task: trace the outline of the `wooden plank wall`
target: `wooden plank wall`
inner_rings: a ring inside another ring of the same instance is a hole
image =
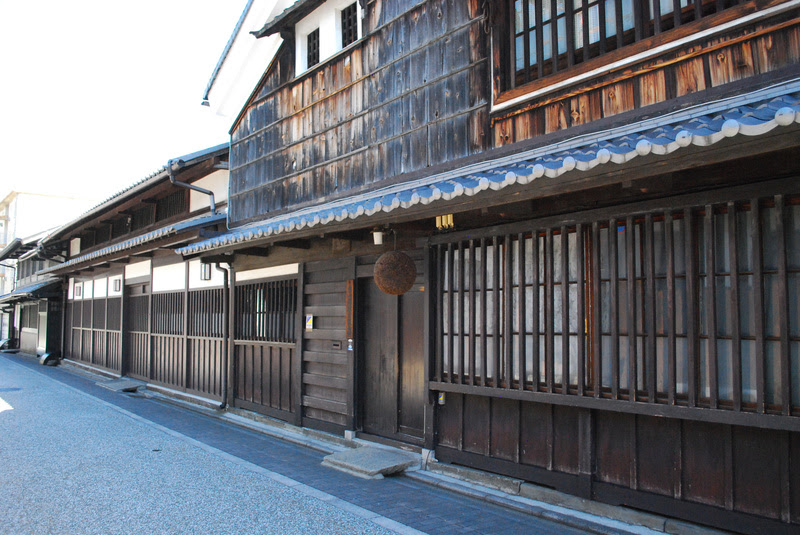
[[[747,533],[781,533],[800,523],[800,477],[787,468],[800,462],[800,434],[796,433],[628,414],[511,400],[447,393],[445,405],[438,407],[439,430],[436,459],[470,465],[550,486],[563,491],[603,501],[651,510],[674,516],[714,523],[719,527]]]
[[[294,390],[297,386],[292,379],[292,374],[298,359],[294,343],[262,342],[236,340],[234,352],[234,376],[236,381],[235,406],[262,413],[273,417],[292,422],[295,418]]]
[[[494,115],[491,120],[494,148],[577,127],[635,110],[647,113],[647,107],[661,104],[663,109],[672,98],[687,97],[694,93],[788,68],[800,62],[800,18],[786,21],[768,21],[730,33],[695,43],[691,47],[641,63],[541,97]],[[769,81],[762,76],[762,83]]]
[[[67,314],[65,319],[66,331],[64,350],[67,357],[78,360],[119,373],[121,369],[121,339],[122,335],[120,321],[119,321],[122,303],[120,297],[110,297],[67,302]]]
[[[333,59],[293,80],[293,51],[283,47],[232,133],[229,223],[236,225],[261,218],[267,213],[376,185],[403,174],[483,151],[489,146],[487,105],[490,86],[487,53],[488,38],[483,32],[480,6],[478,0],[377,0],[370,2],[364,30],[366,37]]]
[[[302,384],[303,426],[338,432],[352,428],[354,421],[353,393],[354,383],[354,372],[353,351],[347,351],[348,317],[352,318],[352,309],[355,272],[355,258],[305,263],[302,302],[303,316],[313,315],[313,330],[302,329]]]

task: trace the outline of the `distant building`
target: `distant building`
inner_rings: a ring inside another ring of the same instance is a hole
[[[95,200],[83,197],[77,197],[11,190],[0,201],[0,297],[10,293],[17,287],[17,279],[16,266],[19,255],[25,253],[18,248],[14,252],[6,249],[16,238],[27,244],[44,231],[60,224],[67,218],[73,218],[94,204]],[[7,337],[10,317],[7,312],[0,312],[0,337]]]

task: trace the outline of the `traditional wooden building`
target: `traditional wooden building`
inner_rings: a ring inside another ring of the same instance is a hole
[[[174,390],[198,394],[209,399],[223,399],[224,307],[227,276],[210,265],[202,265],[199,261],[185,262],[172,251],[176,248],[224,229],[228,178],[228,145],[224,144],[171,160],[165,167],[101,203],[82,215],[51,232],[37,243],[38,255],[45,257],[58,256],[59,262],[38,272],[64,281],[64,290],[57,301],[64,309],[63,331],[59,329],[64,358],[116,375],[128,375]]]
[[[313,428],[436,450],[437,459],[520,478],[582,496],[748,533],[794,533],[800,525],[800,78],[800,5],[797,1],[579,0],[479,2],[475,0],[301,0],[267,21],[256,37],[282,36],[283,41],[232,127],[227,232],[174,245],[185,260],[230,265],[229,402]],[[160,305],[176,323],[154,319],[129,331],[146,333],[151,380],[160,344],[188,344],[189,299]],[[76,277],[66,306],[74,328],[68,345],[83,353],[94,341],[93,314],[75,300]],[[374,284],[386,262],[395,276],[409,276],[407,292],[390,296]],[[151,308],[156,298],[155,256],[150,266],[152,289],[140,292]],[[88,267],[89,253],[59,269],[59,274]]]
[[[20,350],[24,352],[36,355],[51,353],[59,354],[61,347],[61,340],[60,336],[62,319],[61,280],[55,277],[38,273],[57,262],[39,255],[38,244],[44,232],[24,239],[15,238],[0,253],[0,262],[16,261],[13,271],[15,275],[15,283],[8,292],[0,295],[0,310],[9,317],[9,321],[0,337],[8,340],[7,348]]]

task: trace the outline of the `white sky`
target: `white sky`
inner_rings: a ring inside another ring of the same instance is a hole
[[[204,89],[247,0],[140,0],[131,3],[114,0],[0,0],[0,199],[11,190],[87,195],[99,201],[159,169],[168,159],[226,142],[232,118],[220,118],[201,105]]]

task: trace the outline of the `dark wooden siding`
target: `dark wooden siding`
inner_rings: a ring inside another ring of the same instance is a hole
[[[354,375],[353,351],[348,351],[348,338],[352,338],[352,313],[355,272],[355,258],[307,263],[304,270],[303,316],[313,315],[313,330],[304,329],[302,354],[303,424],[307,426],[333,430],[351,429],[354,421],[353,397]]]
[[[299,414],[298,400],[299,390],[297,338],[298,280],[296,275],[255,282],[237,283],[234,310],[235,337],[233,358],[234,378],[234,405],[287,421],[296,422]]]
[[[495,114],[492,118],[492,142],[495,147],[532,139],[545,134],[578,127],[598,120],[641,109],[644,114],[650,106],[662,104],[661,109],[671,100],[682,97],[684,105],[697,97],[696,93],[760,75],[762,84],[771,81],[763,75],[790,68],[800,62],[800,27],[797,20],[783,17],[757,23],[720,35],[709,37],[684,49],[676,51],[583,81]],[[575,69],[568,69],[559,75],[557,81],[575,74]],[[525,94],[524,88],[506,93],[504,98]],[[496,69],[501,69],[501,55],[495,55]]]
[[[567,492],[611,503],[652,510],[668,515],[716,525],[733,531],[749,533],[789,533],[783,519],[797,523],[800,518],[793,506],[800,495],[800,484],[786,469],[798,462],[800,434],[796,433],[653,417],[448,393],[445,405],[438,407],[439,430],[437,460],[471,465],[546,485]]]
[[[445,405],[437,407],[437,458],[499,472],[595,499],[637,507],[747,533],[787,533],[799,519],[791,505],[797,503],[800,487],[789,467],[798,461],[796,445],[800,432],[800,307],[800,191],[795,177],[758,184],[650,201],[619,208],[597,210],[436,237],[432,255],[439,270],[431,284],[439,290],[434,314],[437,334],[431,389],[445,392]]]
[[[486,58],[487,37],[483,32],[477,0],[376,1],[369,4],[364,39],[340,55],[294,80],[291,51],[283,47],[232,133],[230,198],[230,222],[239,224],[291,206],[378,185],[397,176],[485,150],[489,146],[486,134],[489,73]]]
[[[552,394],[583,401],[583,406],[602,406],[602,400],[621,402],[620,411],[670,411],[675,417],[700,418],[697,408],[712,409],[730,422],[760,426],[758,414],[800,415],[799,370],[795,361],[800,353],[800,321],[796,304],[800,299],[800,222],[800,199],[794,179],[748,189],[724,190],[702,196],[705,205],[687,204],[699,198],[688,196],[626,213],[596,212],[517,224],[437,246],[439,302],[435,388],[466,392],[477,389],[525,395]],[[797,430],[793,417],[770,425]]]
[[[65,338],[64,351],[66,357],[78,360],[117,372],[121,372],[121,364],[122,350],[121,345],[122,335],[120,322],[121,306],[121,297],[109,297],[67,302],[67,313],[65,317]]]
[[[126,374],[171,388],[218,400],[222,395],[222,362],[225,349],[223,341],[224,325],[224,293],[222,288],[157,293],[152,295],[142,294],[142,286],[137,286],[127,298],[126,323]]]

